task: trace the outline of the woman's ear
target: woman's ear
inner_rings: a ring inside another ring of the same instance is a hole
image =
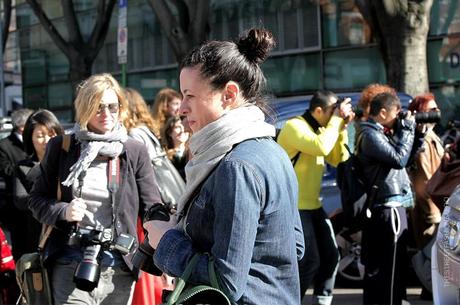
[[[238,106],[239,95],[240,93],[240,89],[237,83],[232,81],[229,81],[225,86],[223,94],[224,100],[224,107],[228,107],[232,108]]]
[[[381,110],[380,108],[379,117],[382,118],[384,121],[387,117],[387,110],[385,108],[382,108]]]

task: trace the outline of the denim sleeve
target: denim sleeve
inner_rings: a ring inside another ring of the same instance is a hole
[[[248,278],[261,209],[265,200],[265,191],[261,184],[262,180],[251,166],[243,161],[224,161],[217,169],[211,183],[206,183],[204,187],[209,187],[214,190],[207,204],[211,204],[214,210],[214,219],[209,219],[213,224],[214,241],[210,253],[215,258],[215,268],[218,275],[220,285],[230,299],[235,300],[240,299],[244,292]],[[154,256],[154,262],[160,269],[173,276],[177,276],[182,274],[187,263],[195,253],[192,241],[183,233],[176,230],[170,230],[161,239]],[[207,269],[208,259],[204,254],[200,259],[195,270],[191,276],[191,281],[199,283],[210,283]]]

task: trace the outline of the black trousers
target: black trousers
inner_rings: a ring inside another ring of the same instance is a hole
[[[401,304],[403,299],[406,299],[406,278],[409,262],[407,250],[408,236],[408,231],[406,211],[404,207],[391,208],[380,206],[373,209],[371,218],[364,228],[362,234],[362,247],[361,258],[365,268],[365,274],[363,290],[363,304],[391,304],[391,293],[393,289],[393,305]],[[395,235],[392,223],[398,224],[398,220],[400,228],[395,240]],[[397,213],[400,217],[391,216],[392,213]]]

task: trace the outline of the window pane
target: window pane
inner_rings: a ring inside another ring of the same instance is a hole
[[[69,123],[74,122],[74,117],[71,109],[67,110],[52,110],[52,111],[58,119],[62,125],[63,122],[64,123]]]
[[[69,65],[67,57],[59,50],[55,50],[53,53],[49,52],[48,59],[47,64],[48,62],[48,72],[49,76],[48,76],[50,81],[65,80],[67,80],[69,71]]]
[[[371,40],[371,35],[370,28],[362,16],[354,0],[341,1],[337,0],[325,1],[321,6],[322,19],[323,41],[324,46],[331,47],[349,45],[357,45],[369,43]]]
[[[152,104],[155,96],[159,90],[165,87],[169,87],[173,88],[177,90],[179,87],[178,78],[178,74],[177,69],[169,69],[155,72],[143,73],[130,74],[128,81],[128,87],[132,87],[139,91],[144,98],[148,104]]]
[[[430,82],[460,81],[460,45],[455,41],[447,37],[441,40],[428,41],[427,53],[429,78]]]
[[[44,108],[48,108],[47,99],[47,94],[46,86],[39,86],[37,87],[23,87],[23,93],[24,95],[23,100],[25,104],[25,107],[33,109]]]
[[[320,86],[320,65],[319,54],[302,54],[293,56],[269,58],[263,65],[262,67],[268,82],[268,89],[277,95],[282,94],[293,94],[318,89]]]
[[[57,84],[50,84],[48,87],[48,104],[50,109],[60,107],[65,107],[72,108],[73,105],[71,85],[68,83],[59,83]]]
[[[325,87],[329,89],[349,89],[365,87],[368,83],[376,82],[385,83],[385,68],[379,52],[376,48],[364,48],[366,49],[361,49],[341,51],[337,51],[325,53],[325,62],[324,69]]]
[[[284,50],[295,49],[299,49],[299,42],[298,37],[299,39],[298,31],[299,33],[299,27],[297,15],[297,10],[292,9],[286,11],[282,13],[283,22],[284,40]]]
[[[211,38],[216,39],[234,39],[238,37],[241,31],[254,27],[265,27],[273,33],[278,43],[275,51],[280,51],[301,50],[306,48],[319,46],[318,12],[317,5],[307,1],[299,1],[257,0],[220,1],[215,0],[211,2],[210,16]]]
[[[42,84],[46,83],[47,79],[46,66],[46,52],[37,50],[33,50],[35,51],[22,52],[21,56],[22,60],[22,68],[23,84],[26,86],[36,84]]]
[[[444,85],[431,91],[436,95],[436,101],[441,110],[442,114],[442,125],[445,126],[449,120],[456,119],[460,118],[460,105],[458,102],[460,99],[460,87],[456,87],[452,85]]]
[[[458,0],[440,0],[436,1],[433,1],[433,5],[431,10],[429,35],[440,35],[445,34],[460,33],[460,6]]]

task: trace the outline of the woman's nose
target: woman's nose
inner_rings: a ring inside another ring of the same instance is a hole
[[[189,112],[188,111],[185,104],[186,104],[183,100],[178,110],[179,115],[185,115]]]

